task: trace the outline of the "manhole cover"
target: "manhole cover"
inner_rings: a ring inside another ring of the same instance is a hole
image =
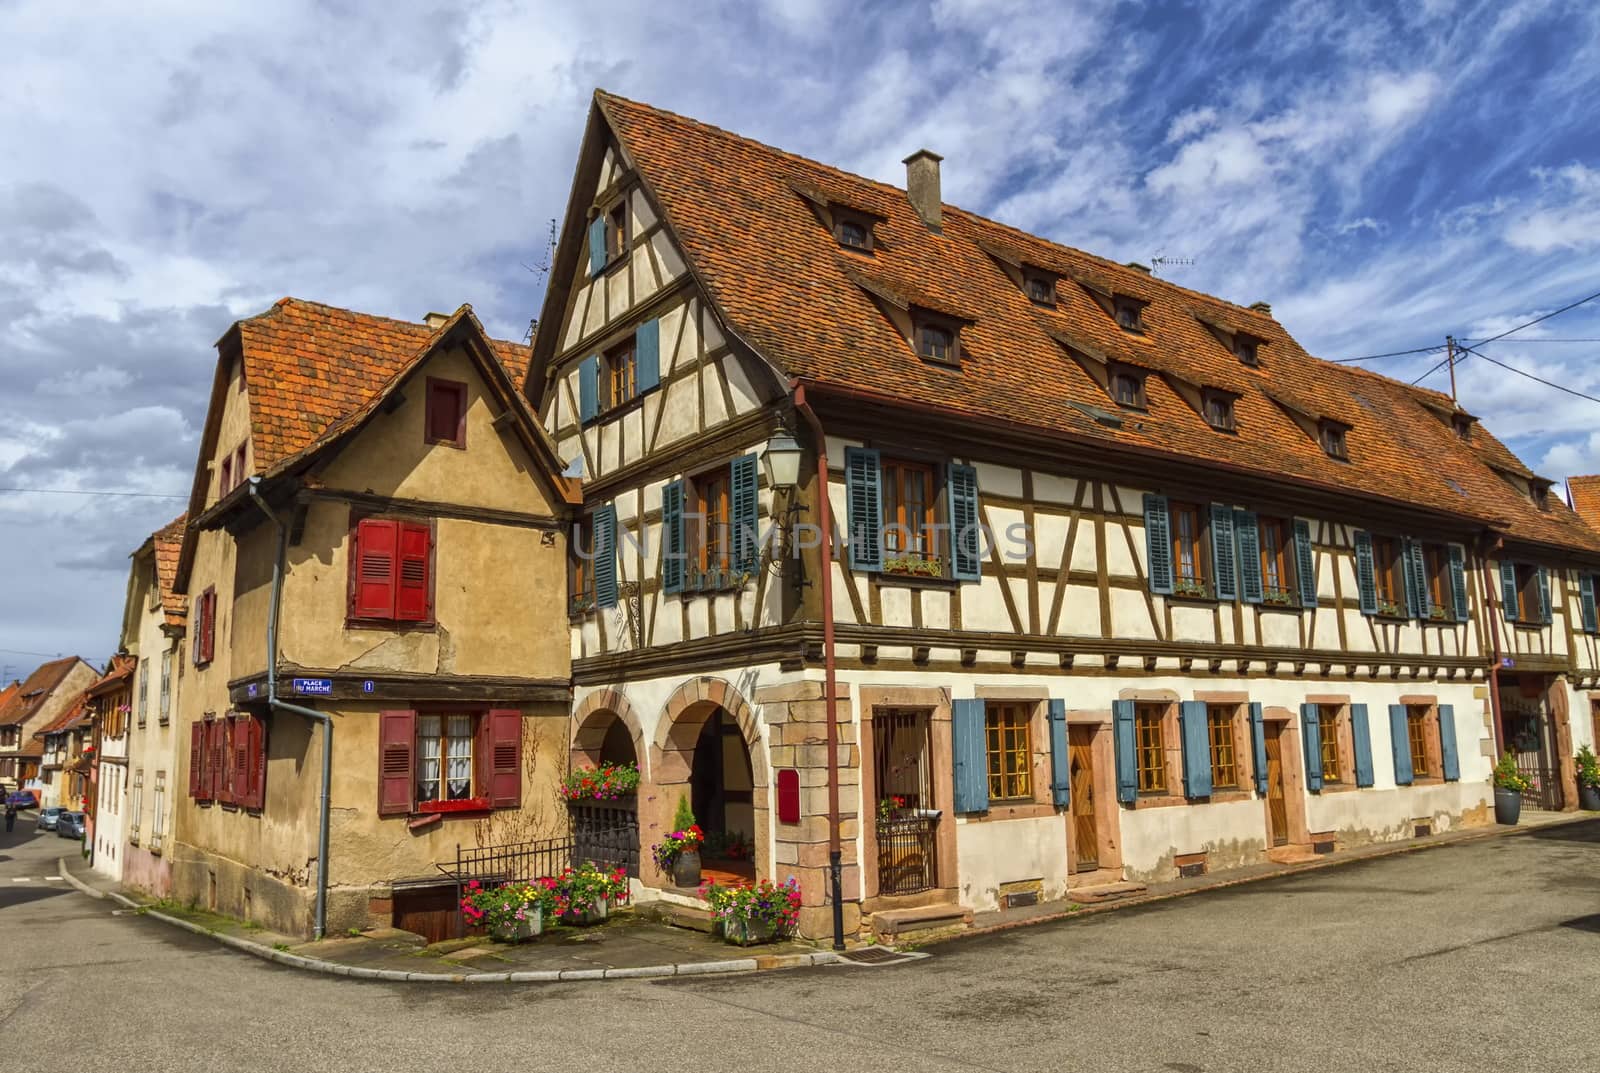
[[[847,962],[860,965],[874,966],[901,963],[921,959],[931,955],[921,952],[904,952],[881,946],[869,946],[840,953],[840,958]]]

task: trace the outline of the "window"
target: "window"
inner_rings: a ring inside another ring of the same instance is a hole
[[[219,499],[227,495],[233,487],[232,479],[233,467],[231,454],[221,459],[218,492]]]
[[[138,667],[138,676],[139,680],[137,722],[139,727],[145,727],[148,707],[149,677],[149,658],[141,658]]]
[[[1425,565],[1425,582],[1430,596],[1430,618],[1441,620],[1454,618],[1454,594],[1450,573],[1449,555],[1443,545],[1422,545]]]
[[[1539,479],[1536,479],[1530,482],[1530,497],[1537,508],[1542,511],[1550,510],[1550,483]]]
[[[170,722],[171,697],[171,685],[173,662],[173,653],[170,649],[162,652],[158,719],[160,725],[165,726]]]
[[[569,614],[579,614],[595,606],[595,529],[593,515],[585,515],[574,523],[569,551]]]
[[[166,816],[166,772],[158,771],[155,776],[155,782],[153,798],[153,813],[149,844],[149,848],[152,853],[160,853],[162,846]]]
[[[1030,721],[1027,706],[1020,704],[989,705],[985,711],[990,800],[1015,800],[1032,799]]]
[[[1140,374],[1124,369],[1112,371],[1110,379],[1113,399],[1118,404],[1125,407],[1142,408],[1146,406],[1144,387],[1144,378]]]
[[[1116,295],[1113,306],[1116,320],[1120,327],[1129,332],[1142,333],[1145,329],[1142,319],[1142,313],[1145,303],[1132,297]]]
[[[870,252],[872,248],[872,235],[871,228],[858,218],[840,215],[836,229],[836,239],[841,245],[851,248]]]
[[[430,623],[433,615],[433,535],[429,523],[367,517],[356,524],[350,555],[349,619],[363,622]]]
[[[1290,604],[1298,606],[1298,597],[1294,592],[1294,547],[1290,523],[1286,519],[1262,517],[1258,519],[1258,533],[1264,601],[1269,604]]]
[[[1241,333],[1235,333],[1232,342],[1232,350],[1237,360],[1246,365],[1255,366],[1259,364],[1259,341],[1252,337]]]
[[[1229,395],[1213,391],[1206,391],[1203,396],[1203,413],[1208,424],[1213,428],[1224,431],[1235,431],[1234,398]]]
[[[919,319],[916,323],[917,351],[919,355],[930,360],[946,363],[955,363],[959,361],[955,331],[952,327]]]
[[[605,236],[608,263],[618,261],[628,253],[630,239],[627,203],[625,198],[611,208],[606,215]]]
[[[1025,275],[1025,291],[1030,300],[1040,305],[1054,306],[1056,302],[1055,280],[1051,277],[1042,273],[1029,271]]]
[[[191,621],[194,630],[192,659],[196,666],[208,665],[214,657],[216,594],[214,587],[208,587],[200,596],[193,610]]]
[[[1138,787],[1139,793],[1164,793],[1167,786],[1164,734],[1164,713],[1160,705],[1138,705],[1135,714],[1135,735]]]
[[[1515,566],[1515,577],[1517,601],[1515,612],[1516,621],[1527,623],[1538,623],[1544,621],[1543,606],[1543,596],[1540,571],[1536,565],[1518,562]]]
[[[1428,750],[1429,741],[1427,711],[1426,706],[1412,705],[1407,707],[1407,731],[1411,757],[1412,773],[1414,777],[1427,777],[1431,774]]]
[[[1239,785],[1238,767],[1236,759],[1234,731],[1237,709],[1231,705],[1209,705],[1207,709],[1207,719],[1213,789],[1237,789]]]
[[[695,522],[688,529],[691,573],[697,568],[703,578],[715,572],[726,573],[731,569],[730,508],[730,470],[724,466],[696,476],[690,483],[691,502],[690,513]]]
[[[142,813],[143,768],[135,770],[130,786],[130,809],[129,842],[136,845],[139,843]]]
[[[1453,429],[1461,440],[1470,442],[1473,422],[1471,418],[1459,415],[1454,415],[1451,421]]]
[[[417,730],[416,801],[420,806],[432,802],[469,800],[473,798],[473,751],[476,734],[475,717],[468,715],[419,715],[416,720]]]
[[[1374,535],[1372,541],[1375,589],[1379,614],[1389,616],[1403,616],[1405,612],[1400,595],[1400,589],[1396,575],[1400,568],[1398,559],[1397,542],[1392,538]]]
[[[1202,515],[1199,506],[1189,503],[1173,502],[1168,506],[1173,547],[1174,591],[1176,595],[1202,596],[1207,594],[1207,573],[1203,551]]]
[[[247,463],[248,447],[248,441],[244,441],[235,449],[234,462],[234,478],[235,486],[245,483],[249,475],[249,471]]]
[[[1325,783],[1338,783],[1343,781],[1344,776],[1340,761],[1339,736],[1340,721],[1339,716],[1339,707],[1335,705],[1319,705],[1317,710],[1322,776]]]
[[[637,353],[634,339],[630,338],[627,342],[615,348],[606,354],[602,370],[603,378],[602,387],[602,409],[613,409],[629,403],[637,396]]]
[[[521,805],[521,711],[517,709],[492,709],[486,712],[418,712],[410,710],[383,711],[379,720],[379,815],[404,815],[416,812],[468,812]]]
[[[886,558],[885,571],[893,573],[925,573],[924,564],[942,565],[936,520],[938,499],[934,468],[930,465],[900,460],[883,460],[882,467],[883,546]]]
[[[1319,427],[1319,434],[1321,446],[1328,456],[1338,459],[1348,459],[1346,439],[1347,426],[1331,421],[1323,421]]]
[[[425,442],[465,448],[465,437],[467,392],[465,383],[428,377],[426,387]]]

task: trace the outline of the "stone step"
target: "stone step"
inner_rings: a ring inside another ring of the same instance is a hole
[[[669,925],[710,934],[714,929],[715,919],[709,909],[672,904],[667,904],[661,912],[660,919]]]
[[[1067,894],[1068,900],[1081,904],[1095,904],[1134,896],[1146,892],[1147,888],[1144,884],[1128,881],[1119,881],[1110,883],[1098,884],[1070,888]]]
[[[1296,864],[1316,860],[1318,855],[1308,846],[1290,845],[1268,848],[1266,855],[1269,861],[1281,864]]]
[[[881,941],[886,943],[911,942],[964,930],[972,924],[973,911],[959,904],[941,903],[933,905],[911,908],[884,910],[871,914],[870,923],[872,934]]]

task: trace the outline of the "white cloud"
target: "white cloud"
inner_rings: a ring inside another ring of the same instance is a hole
[[[1600,170],[1575,163],[1552,171],[1539,170],[1538,174],[1545,185],[1544,195],[1536,206],[1512,219],[1505,230],[1506,241],[1515,248],[1539,254],[1560,250],[1583,250],[1600,245]]]

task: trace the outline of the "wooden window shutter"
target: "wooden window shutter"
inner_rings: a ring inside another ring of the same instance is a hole
[[[1431,598],[1426,571],[1426,561],[1422,543],[1412,540],[1406,540],[1403,545],[1403,554],[1406,560],[1407,596],[1411,617],[1426,620],[1431,616]]]
[[[485,788],[479,795],[488,797],[491,808],[520,808],[522,779],[521,752],[522,712],[517,709],[496,709],[488,712],[486,718],[489,728],[489,777]]]
[[[1412,761],[1409,740],[1407,716],[1407,708],[1403,705],[1396,704],[1389,707],[1391,742],[1394,765],[1394,781],[1397,786],[1409,785],[1413,782]]]
[[[1466,622],[1469,616],[1468,595],[1465,572],[1465,548],[1459,544],[1451,544],[1447,546],[1449,568],[1450,586],[1455,621]]]
[[[208,725],[208,774],[211,782],[210,797],[224,803],[232,802],[229,790],[229,759],[227,745],[227,720],[223,718],[214,718]]]
[[[1378,613],[1376,582],[1376,573],[1372,538],[1370,533],[1363,531],[1356,531],[1354,548],[1359,600],[1362,614],[1372,616]]]
[[[730,468],[729,519],[731,530],[732,569],[738,573],[753,574],[759,569],[760,548],[759,519],[759,485],[757,456],[753,453],[734,458]]]
[[[848,559],[851,570],[862,572],[879,572],[882,568],[882,532],[881,461],[879,451],[849,446],[845,451]]]
[[[579,368],[579,414],[581,423],[586,424],[596,420],[600,413],[599,395],[600,358],[596,355],[592,355],[583,360]]]
[[[1180,702],[1180,729],[1185,797],[1191,799],[1208,798],[1213,794],[1207,704],[1197,701]]]
[[[1582,629],[1588,633],[1596,633],[1600,626],[1597,622],[1597,613],[1594,575],[1586,573],[1580,575],[1580,601],[1582,624]]]
[[[1310,525],[1307,520],[1296,518],[1293,523],[1297,588],[1299,593],[1300,603],[1303,608],[1316,608],[1318,600],[1315,567]]]
[[[594,589],[596,605],[601,608],[613,608],[617,605],[618,595],[616,540],[616,512],[614,504],[609,503],[593,512],[593,563]]]
[[[607,263],[606,232],[606,219],[604,215],[598,215],[588,224],[588,238],[589,270],[591,277],[597,276],[603,272]]]
[[[684,481],[680,479],[669,483],[662,490],[662,529],[661,568],[662,588],[664,593],[678,593],[683,590],[686,564],[686,546],[684,520],[684,508],[685,488]]]
[[[1455,719],[1453,705],[1441,704],[1438,708],[1438,725],[1443,777],[1446,781],[1460,781],[1460,770]]]
[[[1539,621],[1544,624],[1549,624],[1552,620],[1552,604],[1550,586],[1549,572],[1547,568],[1540,565],[1537,569],[1537,579],[1539,603]]]
[[[975,581],[981,578],[981,562],[982,540],[976,469],[972,466],[951,463],[947,468],[947,482],[951,536],[952,575],[956,580]]]
[[[1113,721],[1115,762],[1117,785],[1117,799],[1124,804],[1133,804],[1137,795],[1137,760],[1135,742],[1135,703],[1130,700],[1118,700],[1113,702]]]
[[[986,746],[985,705],[982,699],[960,699],[952,701],[952,739],[955,811],[959,813],[979,813],[988,811],[988,760]]]
[[[1239,557],[1240,599],[1246,603],[1262,603],[1264,598],[1258,522],[1255,512],[1237,509],[1234,513],[1234,525]]]
[[[1172,558],[1171,532],[1168,499],[1164,496],[1146,492],[1143,498],[1144,516],[1148,566],[1148,584],[1150,593],[1168,595],[1174,592],[1174,570]]]
[[[1500,570],[1502,590],[1502,606],[1505,620],[1515,622],[1520,618],[1518,589],[1516,578],[1516,565],[1514,561],[1502,559],[1500,563]]]
[[[189,796],[196,800],[208,800],[209,796],[206,791],[209,785],[205,777],[205,724],[199,720],[190,725],[189,792]]]
[[[1253,701],[1249,707],[1255,787],[1257,794],[1264,797],[1268,793],[1267,758],[1263,712],[1263,704]]]
[[[406,814],[410,812],[413,802],[413,756],[415,744],[415,712],[407,709],[380,712],[379,802],[378,815]]]
[[[363,519],[357,525],[350,567],[353,573],[350,617],[366,619],[388,619],[394,614],[397,557],[399,549],[399,523],[393,520]]]
[[[658,387],[660,383],[660,323],[656,318],[641,323],[635,332],[635,393],[641,393]]]
[[[1350,724],[1354,757],[1355,779],[1357,787],[1371,787],[1374,783],[1370,725],[1368,707],[1364,704],[1351,704],[1350,709]]]
[[[266,721],[264,717],[254,716],[248,719],[250,754],[249,797],[244,803],[247,808],[258,810],[264,808],[267,767],[266,734]]]
[[[1051,789],[1053,803],[1058,807],[1067,807],[1070,803],[1070,766],[1065,701],[1060,699],[1051,699],[1048,704],[1052,777]]]
[[[1237,547],[1234,532],[1234,515],[1231,508],[1223,504],[1210,504],[1209,532],[1212,554],[1214,594],[1218,600],[1231,601],[1238,599]]]
[[[398,564],[393,617],[400,622],[431,622],[433,615],[433,556],[431,526],[425,523],[397,522],[398,549],[397,560]]]
[[[232,767],[232,796],[236,804],[247,808],[252,798],[253,764],[251,724],[255,721],[251,715],[241,714],[231,719],[231,738],[230,747]]]
[[[1320,715],[1317,704],[1303,703],[1300,707],[1303,759],[1307,782],[1307,789],[1315,793],[1320,793],[1323,787],[1323,778],[1320,723]]]
[[[214,589],[208,589],[201,596],[199,632],[200,663],[207,664],[214,660],[216,594]]]

